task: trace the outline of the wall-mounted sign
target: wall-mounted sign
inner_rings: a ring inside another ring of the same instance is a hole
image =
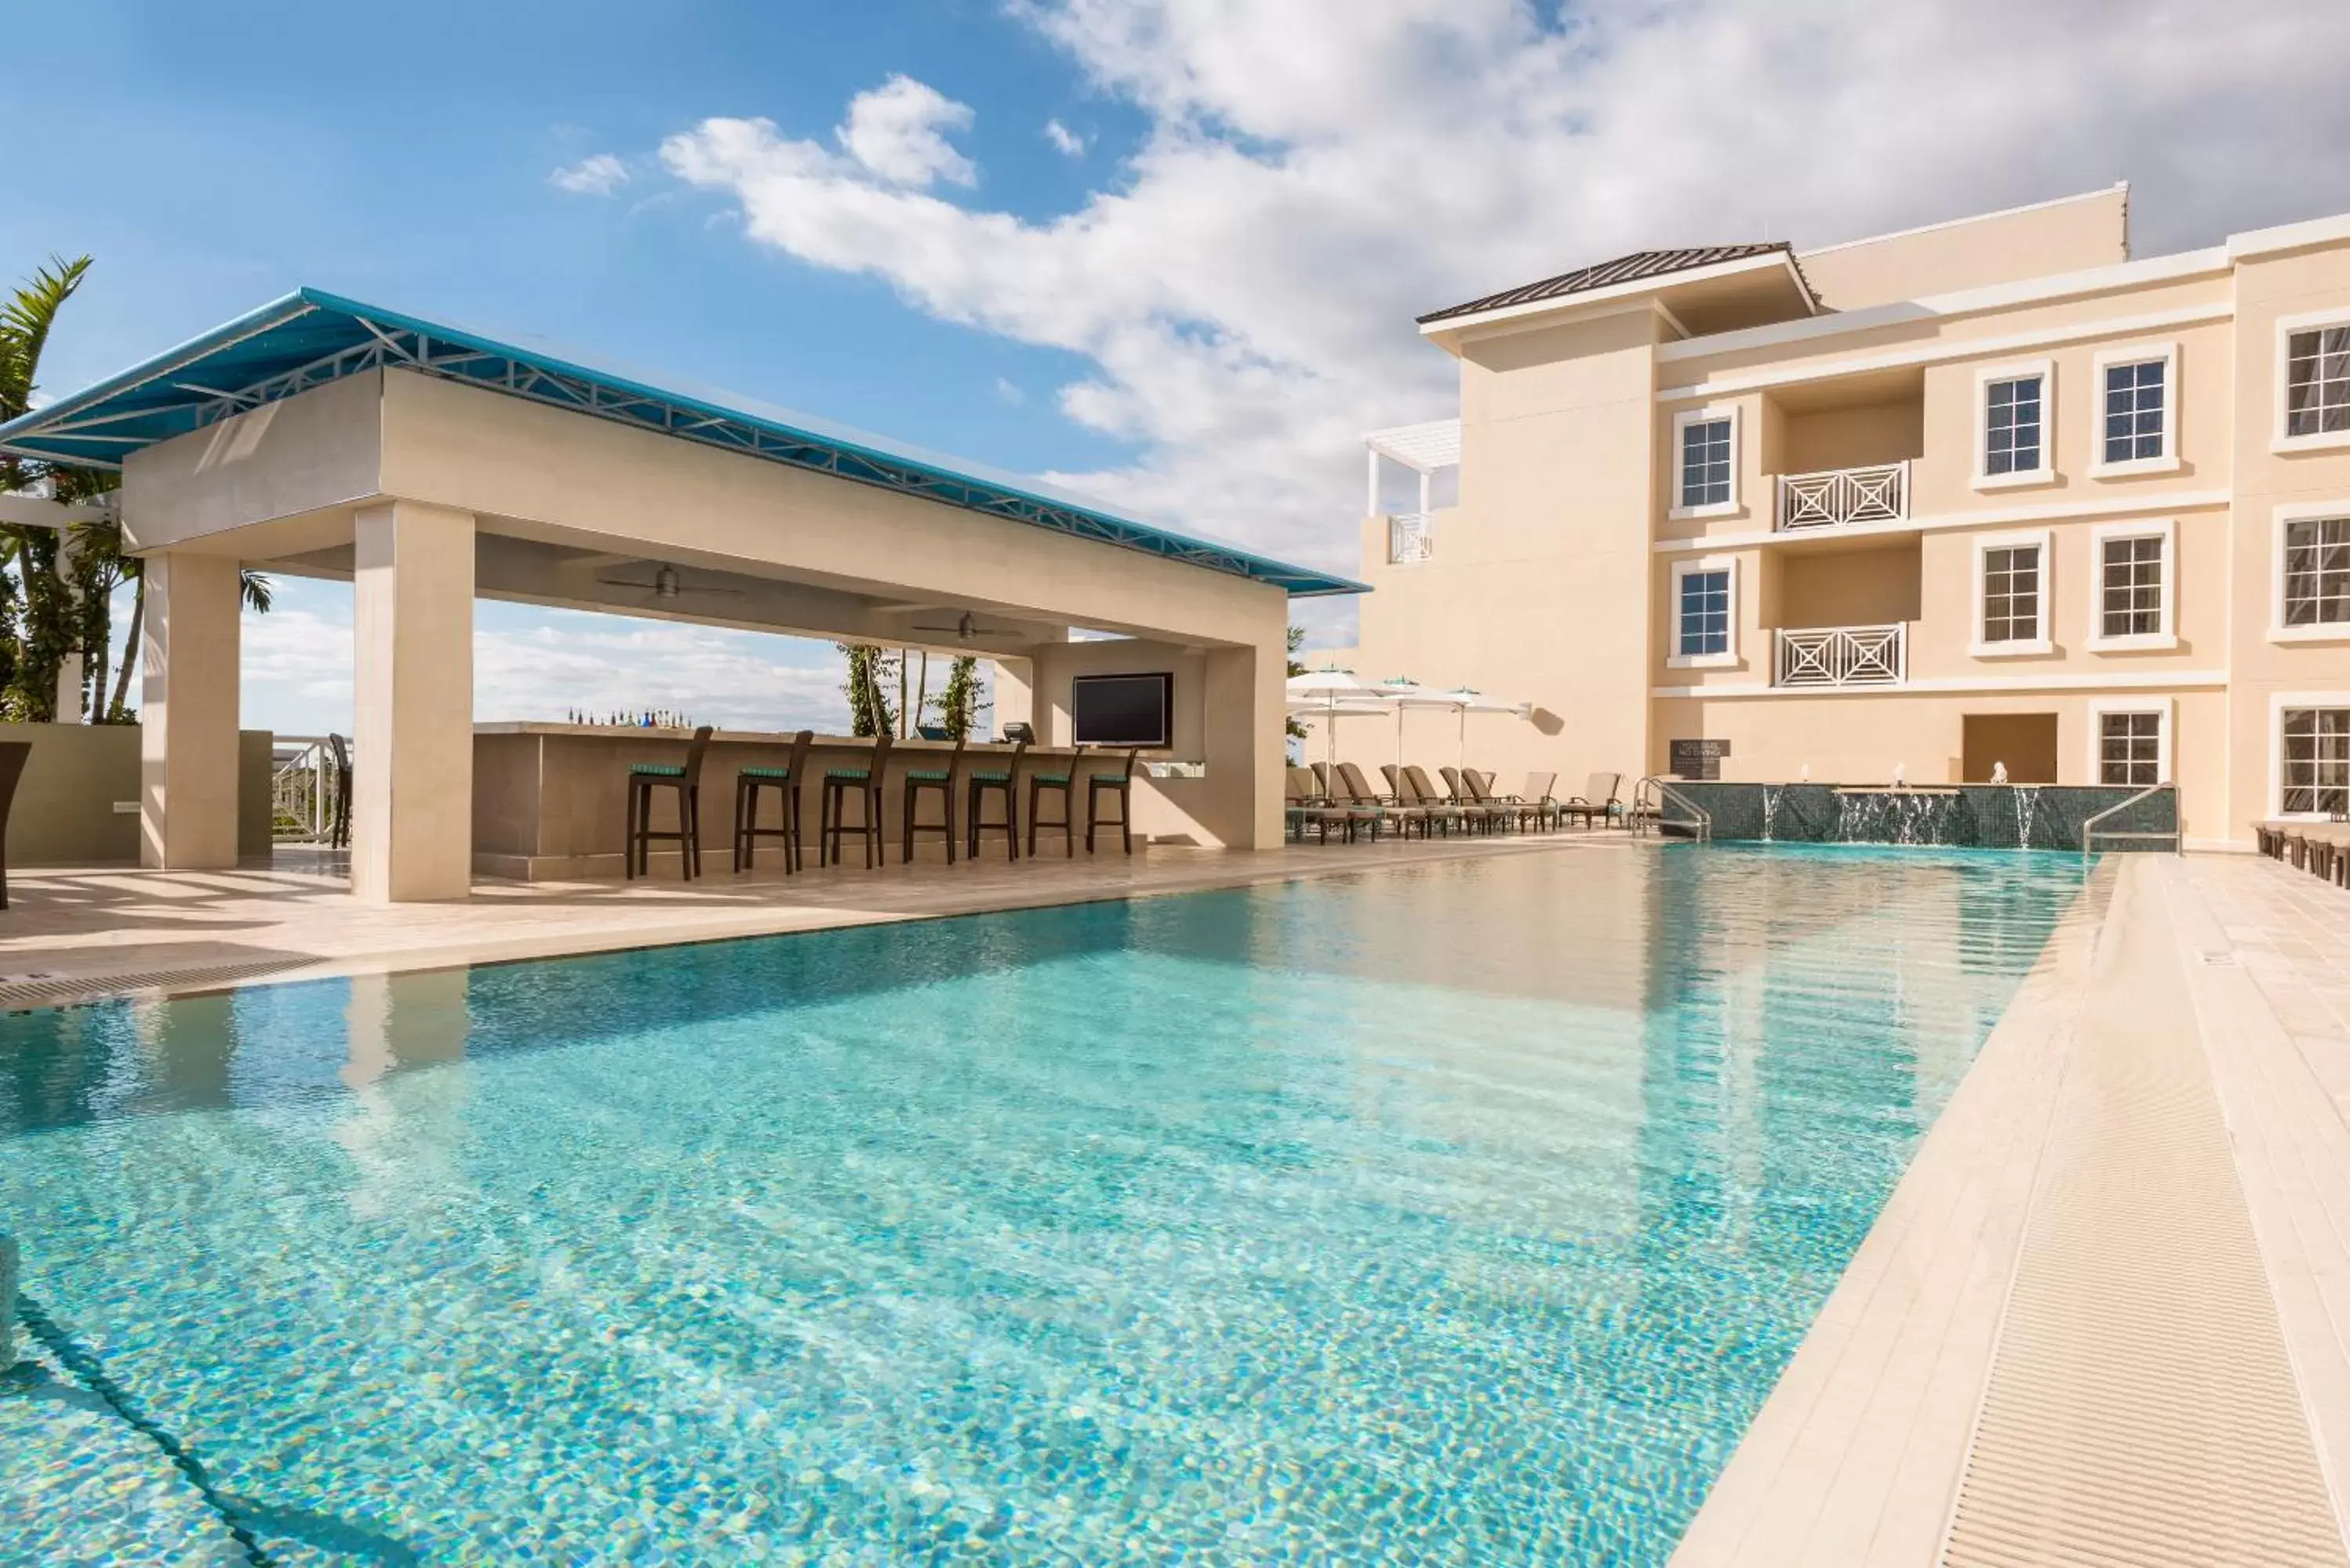
[[[1724,739],[1676,739],[1669,742],[1670,772],[1679,778],[1695,781],[1719,781],[1721,759],[1731,754],[1731,742]]]

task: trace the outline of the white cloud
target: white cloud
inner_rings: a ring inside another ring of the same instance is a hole
[[[977,168],[948,142],[943,132],[969,128],[974,112],[967,106],[948,99],[932,88],[902,75],[893,75],[880,87],[852,99],[845,121],[835,131],[837,140],[859,167],[883,182],[908,187],[924,187],[940,179],[966,187],[976,184]]]
[[[1045,138],[1058,151],[1070,157],[1082,156],[1088,145],[1088,139],[1072,131],[1055,118],[1046,120],[1044,130]]]
[[[999,400],[1008,405],[1016,407],[1026,403],[1026,394],[1021,387],[1005,378],[997,377],[994,383],[994,390]]]
[[[1116,176],[1075,210],[1045,220],[951,204],[860,159],[852,163],[761,120],[707,119],[663,144],[670,170],[739,206],[747,237],[816,265],[886,278],[914,309],[1087,358],[1092,372],[1058,394],[1068,417],[1136,444],[1131,462],[1056,478],[1127,507],[1331,567],[1352,566],[1363,430],[1451,412],[1456,368],[1417,337],[1413,315],[1636,247],[1778,236],[1817,244],[2132,180],[2139,254],[2203,244],[2233,228],[2350,209],[2350,167],[2327,152],[2350,139],[2350,9],[2336,3],[2249,7],[2220,1],[1926,0],[1856,14],[1832,0],[1658,0],[1556,14],[1528,0],[1012,0],[1014,14],[1065,51],[1097,90],[1145,114],[1149,130]],[[879,92],[937,98],[899,78]]]
[[[576,194],[604,196],[612,194],[630,180],[630,171],[621,159],[610,153],[597,153],[553,171],[548,179],[558,189]]]

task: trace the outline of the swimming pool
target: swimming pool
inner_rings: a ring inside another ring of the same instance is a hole
[[[0,1019],[0,1227],[17,1235],[37,1323],[0,1403],[0,1563],[1284,1562],[1661,1563],[2083,877],[2076,857],[2028,853],[1714,848],[1517,856],[1287,886],[381,980],[325,982]]]

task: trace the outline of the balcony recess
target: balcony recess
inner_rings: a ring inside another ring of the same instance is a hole
[[[1774,635],[1773,685],[1784,688],[1834,688],[1897,685],[1906,681],[1906,624],[1898,623],[1878,626],[1813,628],[1779,628]]]
[[[1388,518],[1388,559],[1390,564],[1409,564],[1424,562],[1432,557],[1434,521],[1432,513],[1391,514]]]
[[[1779,476],[1777,483],[1776,528],[1783,532],[1907,520],[1908,516],[1909,462]]]

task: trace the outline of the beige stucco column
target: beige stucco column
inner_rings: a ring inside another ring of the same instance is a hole
[[[161,552],[145,558],[140,803],[142,865],[169,869],[232,868],[237,860],[240,573],[234,558]]]
[[[362,508],[355,520],[355,670],[352,888],[360,900],[385,903],[465,898],[472,883],[473,616],[476,530],[471,514],[402,501]]]
[[[1205,659],[1205,757],[1214,819],[1222,840],[1231,848],[1275,849],[1283,844],[1282,769],[1284,762],[1285,644],[1209,650]]]

